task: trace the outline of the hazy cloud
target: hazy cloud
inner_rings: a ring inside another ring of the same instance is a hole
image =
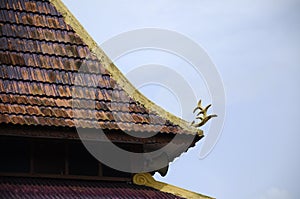
[[[263,195],[258,198],[260,199],[292,199],[292,197],[286,190],[273,187],[273,188],[268,189]]]

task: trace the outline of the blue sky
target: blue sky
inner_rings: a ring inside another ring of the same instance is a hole
[[[186,1],[172,0],[162,0],[146,1],[142,0],[120,1],[96,1],[88,0],[82,1],[62,0],[99,44],[120,33],[140,28],[153,27],[174,30],[189,37],[204,48],[215,64],[223,80],[226,94],[226,115],[224,127],[220,139],[212,152],[204,159],[198,158],[202,142],[171,164],[168,175],[163,178],[156,175],[156,179],[191,190],[219,198],[229,199],[293,199],[299,198],[300,169],[300,127],[299,123],[300,99],[299,89],[300,81],[300,2],[295,0],[268,0],[220,1],[192,0]],[[185,65],[178,58],[162,53],[148,51],[141,54],[134,53],[124,57],[116,62],[117,66],[125,73],[137,66],[150,60],[160,59],[159,61],[172,66],[178,71],[184,70]],[[174,114],[180,114],[180,108],[174,97],[166,90],[153,86],[141,88],[145,95]],[[194,78],[190,78],[189,82],[194,88],[198,97],[202,98],[209,102],[210,98],[202,79],[197,82]],[[153,90],[159,90],[160,95],[153,94]]]

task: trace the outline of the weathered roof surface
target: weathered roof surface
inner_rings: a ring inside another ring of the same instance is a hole
[[[29,198],[33,199],[36,198],[40,199],[65,198],[108,198],[112,199],[116,198],[121,199],[169,199],[182,198],[177,196],[147,187],[130,184],[122,182],[79,181],[73,180],[65,180],[28,178],[10,177],[0,177],[0,198]]]
[[[192,127],[186,122],[164,111],[147,99],[137,91],[127,92],[133,87],[112,63],[107,63],[108,58],[103,54],[95,53],[92,49],[90,35],[85,35],[77,29],[83,29],[76,19],[71,16],[63,5],[59,1],[23,0],[0,0],[0,7],[0,123],[6,123],[26,125],[59,126],[71,127],[78,126],[86,128],[118,129],[127,131],[196,134],[202,135],[202,131]],[[76,93],[74,84],[80,84],[82,89]],[[61,11],[63,16],[56,8]]]

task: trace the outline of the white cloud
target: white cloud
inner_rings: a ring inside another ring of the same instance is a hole
[[[283,189],[275,188],[274,187],[269,189],[266,192],[261,195],[258,199],[292,199],[292,196],[288,193],[289,192]]]

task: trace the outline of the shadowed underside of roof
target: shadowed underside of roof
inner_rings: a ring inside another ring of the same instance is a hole
[[[127,131],[195,134],[202,135],[202,131],[192,127],[186,122],[165,111],[153,103],[137,91],[96,44],[75,18],[60,1],[54,0],[49,1],[17,0],[1,0],[0,5],[0,109],[1,114],[0,123],[8,123],[26,125],[59,126],[72,127],[76,126],[88,128],[117,129]],[[80,85],[81,89],[74,95],[75,85]]]

